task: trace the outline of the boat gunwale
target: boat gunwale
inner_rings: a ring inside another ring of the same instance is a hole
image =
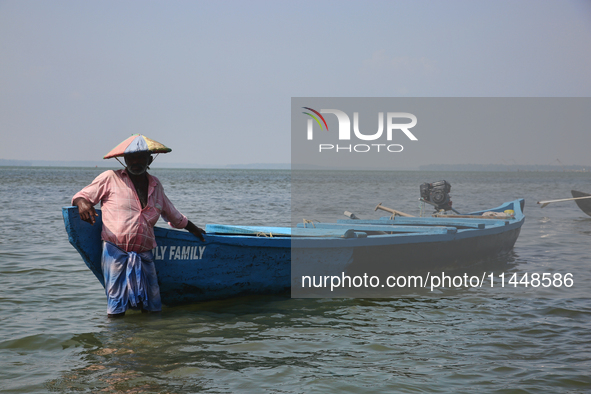
[[[509,219],[463,218],[462,221],[477,223],[490,220],[484,228],[458,228],[456,233],[433,233],[425,232],[385,234],[376,234],[360,238],[320,237],[307,237],[303,236],[293,237],[282,236],[278,237],[270,237],[241,234],[206,234],[204,243],[198,240],[190,233],[178,230],[155,227],[158,236],[196,243],[208,244],[213,243],[249,247],[291,248],[289,247],[306,248],[360,247],[367,246],[392,245],[406,243],[420,243],[443,242],[498,234],[521,227],[526,219],[520,206],[524,203],[524,199],[517,199],[502,204],[496,208],[473,212],[470,214],[481,214],[485,212],[502,212],[510,208],[514,210],[514,217]],[[448,218],[424,218],[433,221],[443,220],[442,226]],[[431,224],[426,227],[432,227],[437,224]],[[261,231],[267,227],[260,226]],[[354,226],[350,229],[355,231]]]

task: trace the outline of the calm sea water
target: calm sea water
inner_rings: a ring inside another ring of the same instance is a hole
[[[366,219],[381,216],[372,210],[377,203],[417,215],[419,184],[444,179],[451,183],[454,207],[461,211],[483,210],[520,197],[526,198],[526,221],[514,250],[504,263],[506,273],[572,273],[576,285],[533,292],[525,288],[450,290],[431,297],[408,296],[385,299],[290,299],[284,296],[249,297],[169,308],[157,315],[130,313],[123,319],[107,320],[104,290],[68,242],[61,216],[61,207],[69,205],[71,196],[98,175],[103,169],[0,167],[0,392],[23,393],[71,392],[142,393],[308,393],[347,392],[354,393],[415,392],[591,393],[591,276],[589,252],[591,221],[573,202],[554,204],[540,210],[536,200],[569,197],[571,188],[591,192],[591,175],[583,173],[316,172],[313,178],[292,180],[289,171],[225,170],[152,170],[162,180],[170,200],[195,223],[289,225],[304,218],[335,221],[347,209]],[[309,204],[300,204],[303,190],[313,190],[320,198]]]

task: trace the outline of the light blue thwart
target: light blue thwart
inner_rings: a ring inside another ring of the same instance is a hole
[[[424,271],[465,265],[510,251],[515,243],[525,219],[523,212],[524,200],[519,199],[489,210],[470,213],[472,218],[397,217],[372,220],[339,220],[335,223],[302,224],[295,228],[221,225],[207,225],[204,243],[186,231],[154,227],[158,246],[153,250],[163,304],[170,305],[226,298],[249,294],[269,294],[286,292],[300,285],[302,275],[313,275],[315,271],[331,267],[333,274],[375,271],[385,275],[397,275],[407,271]],[[86,264],[104,286],[104,281],[100,263],[101,249],[101,211],[94,226],[80,220],[77,207],[63,207],[63,215],[70,242],[78,251]],[[481,217],[484,212],[503,212],[513,210],[514,216],[500,219]]]

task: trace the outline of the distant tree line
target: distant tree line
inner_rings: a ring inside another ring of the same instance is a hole
[[[418,168],[422,171],[466,171],[489,172],[501,172],[524,171],[537,172],[535,171],[554,172],[588,172],[591,170],[591,166],[569,165],[516,165],[494,164],[430,164],[428,165],[423,165]]]

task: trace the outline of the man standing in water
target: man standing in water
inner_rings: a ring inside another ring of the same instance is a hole
[[[97,214],[93,206],[101,202],[103,225],[101,235],[103,242],[103,250],[101,261],[108,303],[107,312],[109,317],[123,316],[129,307],[154,312],[161,310],[161,301],[155,266],[151,250],[156,247],[155,237],[153,228],[161,215],[173,228],[184,228],[203,241],[205,231],[196,226],[175,208],[165,194],[162,186],[157,178],[146,172],[153,160],[152,153],[145,141],[156,143],[138,134],[135,145],[130,144],[119,156],[124,156],[126,168],[121,170],[103,172],[89,185],[73,196],[72,204],[78,207],[81,219],[94,225]],[[104,158],[117,157],[112,152],[121,147],[130,137]],[[157,143],[167,152],[171,150]]]

